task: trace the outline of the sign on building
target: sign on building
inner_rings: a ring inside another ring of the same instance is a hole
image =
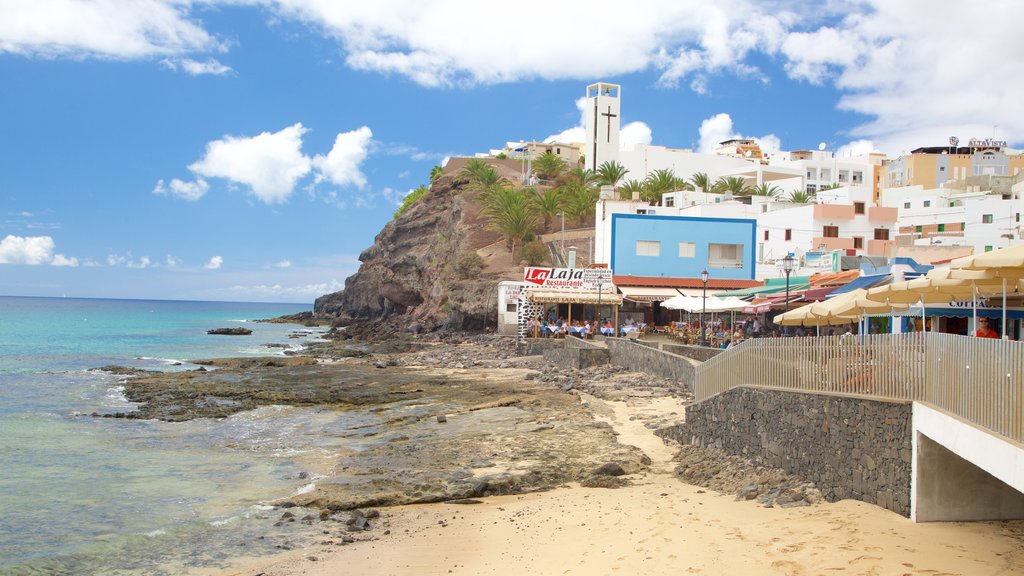
[[[603,285],[610,285],[612,281],[612,271],[607,268],[561,268],[527,267],[524,271],[524,281],[532,286],[553,289],[597,289]]]

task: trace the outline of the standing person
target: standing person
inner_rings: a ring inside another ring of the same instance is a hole
[[[990,327],[988,318],[982,317],[978,319],[978,327],[975,336],[979,338],[999,338],[998,333]]]

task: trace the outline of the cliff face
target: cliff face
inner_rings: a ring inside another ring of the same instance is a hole
[[[387,223],[375,239],[375,243],[358,257],[361,263],[359,271],[347,279],[344,290],[317,298],[314,307],[314,314],[351,324],[355,332],[361,327],[364,335],[385,335],[400,332],[426,332],[440,330],[482,330],[497,323],[497,274],[482,274],[474,268],[457,267],[460,257],[496,241],[499,236],[485,230],[486,223],[480,215],[475,193],[462,189],[462,183],[451,176],[443,176],[436,181],[427,193],[413,204],[398,218]]]

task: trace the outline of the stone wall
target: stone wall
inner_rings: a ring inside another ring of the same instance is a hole
[[[661,348],[666,351],[702,362],[706,361],[725,351],[719,348],[696,346],[682,344],[664,343]]]
[[[517,345],[517,354],[521,356],[542,355],[546,350],[553,349],[559,349],[564,348],[566,344],[564,339],[547,338],[521,338]]]
[[[689,360],[683,357],[651,347],[650,343],[640,343],[625,339],[617,338],[608,338],[604,340],[610,353],[610,363],[635,371],[639,371],[680,382],[692,391],[694,381],[695,367]]]
[[[566,368],[583,369],[598,365],[609,364],[609,350],[601,348],[595,348],[573,347],[567,346],[563,348],[553,348],[543,351],[543,358],[548,362]]]
[[[659,430],[658,434],[686,444],[717,447],[729,453],[742,456],[762,465],[780,468],[813,481],[829,501],[852,498],[880,506],[909,517],[910,505],[912,410],[909,402],[886,402],[819,394],[798,393],[740,387],[686,408],[685,424]]]

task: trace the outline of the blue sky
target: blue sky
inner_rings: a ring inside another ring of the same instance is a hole
[[[1024,138],[1024,56],[1015,37],[1024,3],[992,0],[983,6],[952,1],[856,2],[640,1],[626,11],[594,10],[595,2],[518,2],[514,10],[475,2],[449,1],[343,3],[312,0],[207,1],[167,0],[0,0],[0,294],[21,295],[311,302],[318,295],[340,289],[406,192],[425,182],[430,168],[447,157],[485,151],[512,140],[541,140],[580,126],[576,103],[590,82],[608,81],[622,84],[623,125],[634,123],[631,140],[695,150],[731,136],[756,137],[766,146],[801,150],[825,142],[842,153],[873,149],[895,156],[912,148],[992,135],[1016,145]]]

